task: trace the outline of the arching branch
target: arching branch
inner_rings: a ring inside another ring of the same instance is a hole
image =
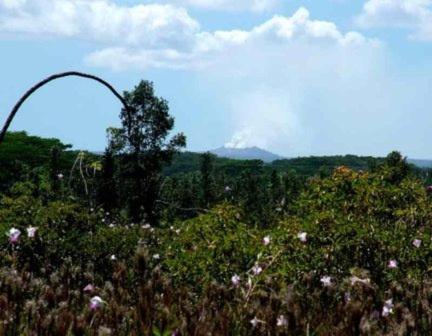
[[[3,141],[5,136],[8,129],[10,125],[20,108],[27,99],[36,91],[43,86],[54,80],[65,77],[73,76],[85,78],[93,80],[98,82],[103,85],[111,91],[114,95],[122,104],[128,113],[130,113],[130,109],[128,105],[124,99],[109,83],[102,79],[96,76],[90,74],[72,71],[53,75],[41,81],[29,89],[20,99],[16,104],[10,113],[0,133],[0,145]]]

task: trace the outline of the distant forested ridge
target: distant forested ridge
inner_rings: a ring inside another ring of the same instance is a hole
[[[71,168],[80,150],[72,150],[72,146],[63,143],[58,139],[33,136],[22,131],[8,133],[3,144],[0,148],[0,190],[10,187],[14,182],[26,177],[33,170],[48,166],[52,148],[58,148],[62,151],[60,166],[65,172]],[[385,158],[379,158],[368,156],[345,155],[341,156],[315,156],[276,160],[270,163],[266,163],[260,160],[242,160],[223,158],[212,154],[214,170],[232,176],[238,176],[241,172],[251,169],[261,169],[268,172],[275,170],[279,172],[294,171],[299,175],[305,177],[329,175],[336,167],[345,166],[356,171],[372,169],[383,162]],[[200,170],[202,154],[186,151],[175,154],[171,165],[166,165],[163,170],[165,176],[170,176],[196,172]],[[97,159],[102,157],[103,153],[93,153],[86,151],[87,155]],[[427,167],[428,160],[423,160],[422,166]],[[416,170],[421,170],[419,166]]]

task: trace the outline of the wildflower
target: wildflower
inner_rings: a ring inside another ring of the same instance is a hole
[[[253,274],[255,275],[259,275],[263,271],[262,267],[260,267],[257,263],[252,269]]]
[[[383,306],[382,312],[382,316],[386,317],[387,316],[392,313],[393,313],[394,304],[393,303],[393,299],[386,300]]]
[[[20,238],[21,232],[20,230],[15,228],[11,228],[8,233],[7,236],[9,237],[9,241],[11,244],[15,244],[18,243]]]
[[[277,319],[277,323],[276,323],[278,327],[282,327],[287,326],[288,322],[285,316],[284,315],[280,315]]]
[[[236,287],[240,284],[240,280],[241,280],[239,276],[236,274],[232,276],[231,280],[232,284]]]
[[[302,232],[297,235],[297,236],[300,241],[304,243],[307,242],[307,234],[306,232]]]
[[[354,286],[357,282],[358,284],[358,282],[366,285],[370,284],[370,279],[368,278],[362,279],[356,276],[352,276],[350,279],[351,283],[351,286]]]
[[[58,179],[61,180],[64,178],[64,175],[60,173],[60,174],[57,175]]]
[[[160,259],[160,255],[158,254],[154,254],[153,257],[153,259],[158,260]]]
[[[254,328],[257,326],[260,321],[255,317],[250,321],[250,322]]]
[[[98,310],[96,309],[102,308],[104,301],[98,296],[94,296],[90,301],[90,309],[93,310]]]
[[[426,188],[428,192],[432,192],[432,185],[431,185]]]
[[[226,186],[225,188],[225,192],[231,192],[232,189],[230,188],[232,187]]]
[[[270,244],[271,240],[270,236],[267,236],[263,238],[263,242],[264,246],[268,246]]]
[[[388,268],[393,269],[397,268],[398,264],[397,266],[397,261],[393,259],[391,260],[389,260],[388,264]]]
[[[112,223],[110,224],[109,225],[110,228],[114,228],[116,226]]]
[[[95,288],[92,284],[88,284],[88,285],[84,287],[83,291],[86,293],[90,293],[94,292]]]
[[[417,248],[419,248],[421,245],[422,241],[420,239],[416,239],[413,241],[413,245]]]
[[[29,227],[26,229],[28,238],[34,238],[36,234],[36,232],[38,228],[36,227]]]
[[[329,276],[324,276],[319,280],[322,282],[323,286],[327,287],[331,286],[331,277]]]
[[[113,261],[117,260],[117,258],[114,254],[112,255],[111,255],[110,259]]]

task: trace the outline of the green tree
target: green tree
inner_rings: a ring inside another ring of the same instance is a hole
[[[164,165],[171,163],[174,154],[186,145],[186,137],[181,133],[167,139],[174,126],[174,118],[169,115],[169,109],[167,101],[155,96],[153,84],[147,81],[141,81],[132,92],[124,92],[124,98],[130,109],[123,108],[120,115],[122,124],[120,128],[110,130],[110,145],[112,150],[120,155],[120,182],[122,197],[126,201],[129,214],[132,220],[137,222],[146,218],[151,224],[156,224],[158,219],[158,212],[156,208],[161,182],[161,172]]]

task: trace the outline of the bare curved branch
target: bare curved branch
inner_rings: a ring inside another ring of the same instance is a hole
[[[80,77],[90,79],[98,82],[108,88],[114,95],[122,104],[128,113],[130,113],[130,109],[128,105],[124,99],[114,88],[114,87],[104,80],[96,76],[90,74],[72,71],[53,75],[41,81],[29,89],[20,99],[16,104],[10,113],[0,133],[0,145],[3,141],[9,127],[12,121],[16,115],[20,108],[27,99],[37,90],[50,82],[60,78],[72,76]]]

